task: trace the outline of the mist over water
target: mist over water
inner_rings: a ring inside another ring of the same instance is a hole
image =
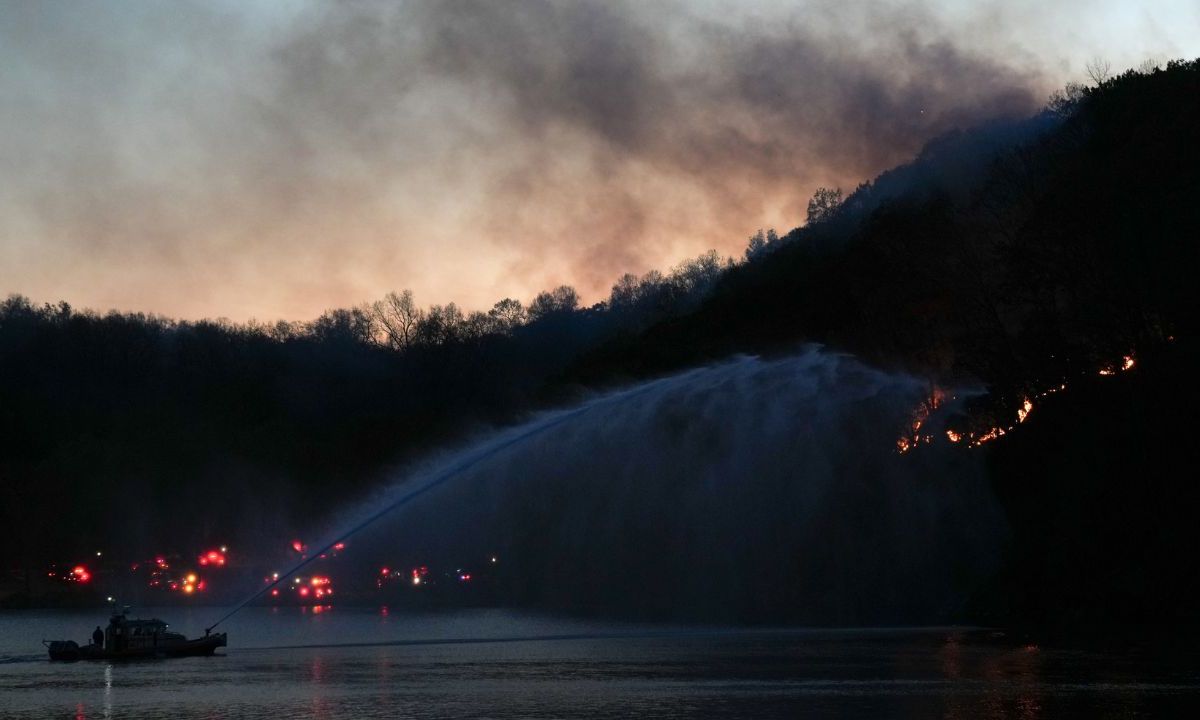
[[[811,347],[792,357],[768,360],[748,357],[684,373],[597,398],[572,409],[548,414],[449,454],[408,475],[381,497],[346,515],[341,532],[429,484],[437,485],[357,535],[353,556],[362,561],[422,564],[462,564],[495,555],[503,562],[498,577],[506,601],[528,606],[617,615],[689,620],[826,624],[914,623],[953,620],[980,579],[994,567],[1004,525],[975,453],[932,447],[900,457],[894,441],[928,388],[917,378],[875,370],[850,357]]]

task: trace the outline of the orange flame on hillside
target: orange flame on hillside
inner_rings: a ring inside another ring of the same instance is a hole
[[[1033,404],[1029,398],[1025,398],[1023,401],[1022,406],[1017,412],[1018,419],[1018,423],[1024,422],[1033,408]]]
[[[1007,434],[1015,429],[1016,425],[1023,423],[1032,411],[1033,407],[1032,401],[1027,397],[1023,399],[1021,407],[1017,411],[1017,422],[1004,428],[994,427],[987,431],[978,437],[974,437],[969,444],[970,447],[977,447]]]
[[[1016,412],[1016,422],[1006,426],[996,426],[979,433],[970,432],[964,434],[949,428],[945,432],[947,440],[952,443],[959,443],[966,439],[966,447],[975,448],[1009,434],[1019,425],[1025,422],[1034,408],[1033,398],[1040,399],[1067,389],[1067,383],[1063,381],[1056,385],[1029,396],[1025,396]],[[933,443],[934,435],[919,433],[931,414],[942,405],[945,397],[944,392],[935,387],[931,392],[930,397],[919,404],[913,411],[911,425],[911,432],[898,439],[896,443],[897,451],[901,454],[907,453],[922,443]],[[1111,376],[1119,372],[1128,372],[1136,366],[1135,354],[1131,353],[1122,357],[1121,364],[1105,366],[1097,371],[1100,376]]]
[[[928,397],[921,402],[914,411],[911,422],[911,435],[902,436],[897,442],[897,451],[902,454],[906,453],[921,443],[933,443],[933,436],[929,434],[921,434],[920,430],[930,415],[945,403],[945,392],[936,386],[932,386]]]

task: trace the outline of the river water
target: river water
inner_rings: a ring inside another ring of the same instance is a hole
[[[37,611],[0,613],[0,718],[344,718],[449,717],[476,718],[775,717],[1028,718],[1192,717],[1200,707],[1200,665],[1195,654],[1126,647],[1120,650],[1077,650],[1026,645],[983,631],[955,628],[828,630],[703,628],[597,622],[495,610],[419,613],[360,608],[252,608],[240,612],[222,628],[230,633],[230,646],[218,657],[118,663],[52,663],[45,660],[41,638],[85,638],[100,620],[99,613]],[[172,628],[193,636],[222,611],[217,608],[172,608],[134,613],[173,621]]]

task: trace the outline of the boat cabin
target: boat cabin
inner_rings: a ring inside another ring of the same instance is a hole
[[[134,649],[153,648],[185,642],[185,636],[167,630],[168,624],[158,619],[129,619],[123,611],[111,617],[105,632],[105,649],[111,651],[121,651]]]

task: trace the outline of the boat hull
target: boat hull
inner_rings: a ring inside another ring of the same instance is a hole
[[[127,648],[122,650],[111,650],[95,645],[80,646],[70,641],[56,641],[49,644],[49,655],[51,660],[69,662],[81,660],[127,660],[203,656],[212,656],[216,649],[227,645],[227,636],[224,632],[200,638],[150,647]]]

